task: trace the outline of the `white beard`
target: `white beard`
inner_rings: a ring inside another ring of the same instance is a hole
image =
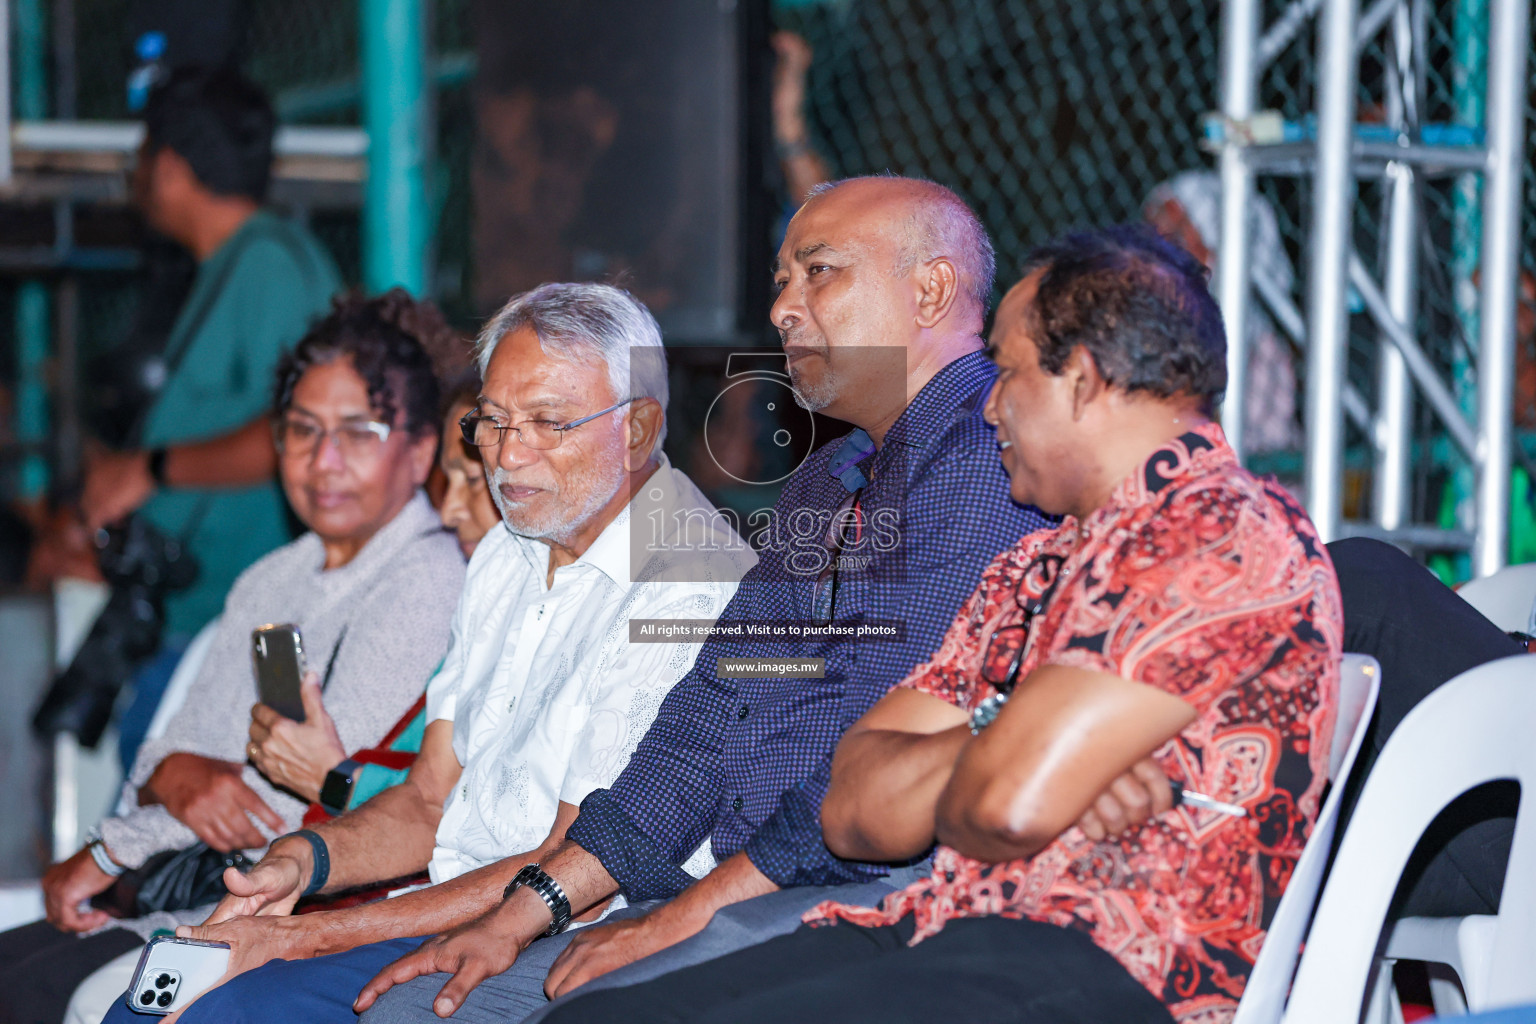
[[[626,473],[620,457],[612,462],[602,460],[588,473],[570,474],[562,491],[585,490],[585,495],[574,508],[566,507],[557,501],[554,508],[541,515],[509,502],[500,488],[509,481],[505,470],[499,465],[492,474],[490,492],[504,522],[513,533],[526,538],[566,544],[608,503],[623,484]]]

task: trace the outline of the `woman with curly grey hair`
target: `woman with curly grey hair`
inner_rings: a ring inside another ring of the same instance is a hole
[[[86,847],[48,872],[43,882],[49,920],[0,935],[0,1020],[60,1020],[73,988],[93,970],[137,947],[156,930],[203,920],[218,894],[178,906],[133,899],[107,910],[91,905],[92,898],[118,893],[125,872],[154,867],[156,856],[203,846],[223,854],[258,854],[275,836],[295,830],[339,754],[375,745],[416,700],[444,653],[464,571],[464,557],[421,490],[437,454],[439,393],[427,345],[436,344],[441,315],[397,289],[378,298],[343,297],[278,366],[273,424],[281,482],[292,512],[308,531],[249,567],[234,584],[189,695],[162,735],[143,744],[125,786],[125,811],[103,821]],[[252,630],[268,623],[293,623],[300,627],[308,670],[303,687],[304,721],[293,721],[260,703],[251,657]]]

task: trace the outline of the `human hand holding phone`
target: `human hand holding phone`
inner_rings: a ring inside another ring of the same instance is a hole
[[[139,1014],[174,1017],[202,994],[219,983],[226,975],[230,951],[228,945],[169,936],[159,936],[150,940],[142,952],[126,997],[128,1008]]]
[[[264,703],[253,706],[247,752],[252,764],[270,781],[312,803],[318,801],[327,773],[346,758],[347,754],[333,720],[324,709],[319,678],[315,672],[305,672],[302,677],[299,693],[304,714],[301,722],[288,717]]]

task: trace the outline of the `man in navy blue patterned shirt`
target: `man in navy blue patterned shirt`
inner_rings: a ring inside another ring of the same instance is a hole
[[[779,634],[718,637],[705,644],[691,672],[673,690],[616,784],[587,797],[563,844],[539,869],[555,886],[527,884],[471,924],[431,940],[379,973],[358,999],[366,1021],[425,1021],[454,1012],[456,1020],[520,1020],[543,1002],[605,974],[604,984],[630,983],[794,929],[803,910],[828,896],[876,898],[893,887],[889,866],[841,861],[823,845],[819,815],[834,749],[843,731],[931,652],[991,557],[1048,520],[1011,502],[992,431],[980,414],[996,372],[980,349],[995,260],[983,227],[957,196],[935,184],[885,176],[822,185],[792,221],[777,262],[773,321],[781,333],[798,402],[859,428],[813,453],[785,486],[759,560],[721,616],[720,625],[774,624]],[[724,678],[723,660],[822,659],[821,678]],[[602,925],[540,942],[563,898],[575,914],[600,907],[617,892],[631,904]],[[844,632],[816,637],[816,625],[829,622]],[[876,635],[849,639],[861,624]]]

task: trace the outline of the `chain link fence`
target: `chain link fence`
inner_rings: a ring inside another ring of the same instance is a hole
[[[975,207],[994,236],[1003,286],[1030,247],[1071,228],[1141,219],[1153,188],[1186,171],[1215,169],[1199,145],[1200,116],[1219,107],[1220,0],[803,0],[779,0],[774,11],[779,27],[801,34],[816,51],[808,83],[808,115],[818,147],[840,176],[890,171],[927,177],[952,186]],[[1475,293],[1471,286],[1480,241],[1475,178],[1421,181],[1419,334],[1432,358],[1464,386],[1476,356]],[[1486,64],[1487,0],[1426,0],[1420,124],[1482,126],[1481,68]],[[1289,124],[1307,125],[1314,109],[1315,32],[1310,24],[1264,69],[1257,106],[1277,110]],[[1303,178],[1259,177],[1259,193],[1274,212],[1297,308],[1303,310],[1310,194]],[[1453,477],[1456,460],[1438,423],[1420,408],[1413,503],[1417,519],[1433,520]],[[1390,22],[1362,46],[1359,103],[1363,123],[1386,119],[1395,58]],[[1380,181],[1363,181],[1355,213],[1355,246],[1366,264],[1380,273],[1386,189]],[[1289,339],[1295,383],[1291,448],[1254,461],[1285,476],[1299,477],[1305,361],[1299,339]],[[1368,399],[1374,398],[1377,331],[1364,314],[1353,316],[1349,378]],[[1349,515],[1364,515],[1369,497],[1367,437],[1350,427]],[[1527,174],[1523,264],[1536,268],[1536,175]],[[1287,0],[1263,0],[1264,25],[1272,24],[1293,5]],[[1536,368],[1532,337],[1524,336],[1522,361]],[[1527,130],[1528,153],[1536,161],[1536,132]],[[1528,409],[1522,423],[1536,427],[1536,409]]]
[[[816,146],[840,176],[890,170],[949,183],[978,210],[993,235],[1005,284],[1029,247],[1072,227],[1139,219],[1152,189],[1186,171],[1213,168],[1199,144],[1201,115],[1219,105],[1220,0],[774,0],[776,25],[803,35],[816,52],[808,80],[808,114]],[[264,0],[251,5],[244,67],[271,93],[288,123],[353,124],[359,122],[356,0]],[[474,43],[468,0],[439,0],[431,6],[434,63],[436,167],[430,189],[436,215],[434,291],[453,317],[468,329],[473,321],[469,172],[475,125],[469,86]],[[1456,180],[1424,182],[1420,335],[1448,373],[1475,361],[1475,309],[1468,309],[1467,283],[1477,261],[1476,202]],[[1485,59],[1486,0],[1425,0],[1428,45],[1421,121],[1479,126],[1483,111],[1475,72]],[[76,0],[75,60],[79,116],[90,119],[127,117],[124,83],[131,63],[127,0]],[[1264,72],[1258,100],[1293,122],[1305,122],[1313,107],[1314,36],[1309,26]],[[1299,179],[1265,177],[1259,190],[1274,211],[1298,306],[1305,282],[1309,191]],[[131,321],[133,282],[97,275],[82,306],[87,347],[109,344],[114,327]],[[352,283],[360,277],[361,240],[355,212],[317,213],[313,225]],[[1365,46],[1360,89],[1362,120],[1382,117],[1393,56],[1385,31]],[[1384,188],[1367,181],[1356,209],[1356,247],[1369,266],[1379,266]],[[1364,316],[1356,317],[1351,379],[1368,398],[1374,390],[1374,334]],[[1524,261],[1536,268],[1536,175],[1527,175]],[[1427,468],[1420,473],[1414,505],[1422,511],[1436,502],[1442,480]],[[1438,426],[1425,417],[1418,426],[1426,451],[1437,444]],[[1289,8],[1288,0],[1263,0],[1266,24]],[[1355,435],[1354,466],[1366,463],[1361,435]],[[1530,155],[1536,161],[1536,132],[1527,132]]]

